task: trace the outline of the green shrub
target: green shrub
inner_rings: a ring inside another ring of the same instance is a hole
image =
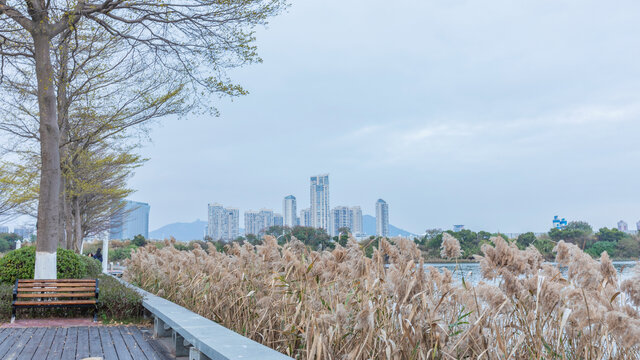
[[[102,263],[99,261],[88,256],[80,256],[81,260],[84,262],[86,269],[85,277],[90,278],[96,278],[102,274]]]
[[[100,291],[99,298],[99,315],[102,320],[109,320],[133,322],[140,321],[143,313],[142,296],[132,289],[126,286],[110,276],[102,274],[99,278],[99,287]]]
[[[35,246],[27,246],[20,249],[11,251],[0,259],[0,281],[7,283],[14,283],[16,279],[31,279],[34,277],[35,255]],[[89,277],[85,260],[81,255],[76,254],[71,250],[67,250],[59,248],[57,251],[57,278],[63,279],[84,278]]]

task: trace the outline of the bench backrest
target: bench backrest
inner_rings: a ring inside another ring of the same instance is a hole
[[[17,279],[14,290],[14,296],[18,298],[80,298],[84,297],[91,298],[97,298],[99,293],[98,279]]]

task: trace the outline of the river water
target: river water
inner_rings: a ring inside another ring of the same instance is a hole
[[[425,268],[432,266],[440,270],[445,268],[453,272],[455,269],[454,278],[460,281],[464,275],[465,282],[476,284],[482,279],[479,263],[462,263],[458,264],[452,263],[427,263],[423,265]],[[632,276],[634,271],[634,267],[639,262],[633,261],[613,261],[614,267],[618,270],[619,278],[623,280]],[[566,268],[562,268],[561,270],[566,276]],[[485,278],[485,282],[488,282]]]

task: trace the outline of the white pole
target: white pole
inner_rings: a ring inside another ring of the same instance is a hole
[[[103,258],[102,265],[103,273],[108,273],[108,245],[109,245],[108,241],[108,237],[103,238],[102,253]]]

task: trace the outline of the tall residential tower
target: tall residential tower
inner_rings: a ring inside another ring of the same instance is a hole
[[[141,235],[148,239],[149,235],[149,216],[150,208],[149,204],[126,200],[123,208],[110,217],[109,240],[119,240],[132,239],[137,235]]]
[[[383,199],[378,199],[376,203],[376,235],[385,237],[389,236],[389,210],[388,205]]]
[[[325,229],[328,233],[330,230],[330,219],[329,174],[323,174],[322,175],[312,176],[310,179],[310,192],[311,214],[311,226]]]
[[[297,225],[297,214],[296,199],[294,195],[289,195],[284,198],[283,202],[283,206],[284,226],[292,228]]]
[[[220,204],[215,203],[208,205],[208,218],[207,235],[213,240],[233,241],[239,236],[239,210],[235,208],[225,208]]]

